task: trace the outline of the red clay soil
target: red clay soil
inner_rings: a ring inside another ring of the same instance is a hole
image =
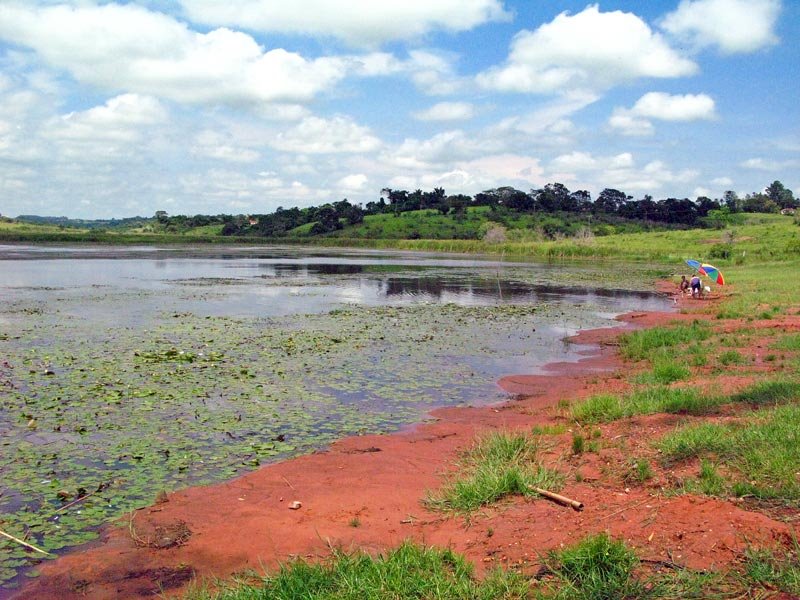
[[[652,451],[649,442],[675,426],[679,416],[661,415],[631,419],[599,428],[602,450],[573,457],[570,451],[572,432],[546,437],[545,460],[565,473],[567,483],[561,493],[585,503],[581,513],[543,499],[512,498],[473,517],[470,523],[426,510],[421,503],[427,491],[437,489],[461,450],[468,448],[478,432],[502,429],[530,430],[533,425],[569,424],[558,404],[601,392],[624,390],[627,384],[618,373],[622,364],[615,351],[615,337],[631,324],[649,326],[678,319],[694,319],[697,315],[672,313],[631,313],[621,318],[626,324],[617,328],[581,332],[573,341],[586,345],[586,357],[577,364],[551,364],[547,375],[505,377],[499,384],[518,398],[498,407],[441,409],[432,413],[433,421],[401,433],[347,438],[320,452],[272,465],[225,483],[181,490],[106,529],[102,542],[86,551],[72,553],[39,566],[40,576],[15,593],[12,598],[61,599],[147,598],[162,590],[168,595],[180,595],[191,581],[207,581],[252,569],[263,573],[294,557],[313,559],[329,556],[332,548],[362,549],[375,554],[409,539],[453,549],[472,560],[479,570],[500,565],[534,573],[543,554],[593,533],[606,532],[636,548],[641,557],[706,570],[727,568],[739,561],[746,547],[785,544],[792,532],[788,525],[737,502],[688,495],[673,496],[660,493],[676,475],[657,471],[655,479],[638,488],[625,483],[624,468],[628,456]],[[787,317],[783,327],[800,329],[800,318]],[[289,508],[295,500],[302,505],[296,510]],[[726,322],[733,332],[737,324]]]

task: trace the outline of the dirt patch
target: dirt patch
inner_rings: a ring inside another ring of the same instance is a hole
[[[623,330],[698,318],[697,314],[633,313],[620,318],[620,328],[582,332],[573,340],[586,346],[581,362],[551,364],[546,375],[517,375],[503,378],[499,385],[518,397],[504,405],[475,408],[446,408],[431,413],[432,421],[393,435],[352,437],[335,443],[328,450],[272,465],[228,482],[171,493],[166,501],[135,513],[135,534],[147,543],[138,543],[126,523],[108,528],[101,544],[84,552],[69,554],[40,567],[41,576],[17,593],[16,598],[61,599],[150,598],[156,588],[176,596],[190,580],[208,581],[248,569],[272,569],[294,556],[311,559],[328,556],[332,547],[379,552],[409,539],[450,548],[467,556],[482,571],[500,565],[534,575],[541,566],[541,555],[593,533],[607,532],[633,546],[644,560],[710,570],[726,568],[738,562],[747,547],[786,544],[791,537],[791,516],[781,509],[697,496],[667,494],[678,478],[690,476],[697,465],[685,464],[669,471],[659,467],[651,442],[688,417],[675,415],[648,415],[587,429],[583,433],[599,443],[597,450],[573,456],[569,447],[577,426],[567,418],[562,402],[627,389],[613,339]],[[494,429],[528,430],[537,425],[564,432],[546,436],[543,460],[564,473],[568,482],[561,493],[586,505],[580,513],[542,499],[513,498],[480,513],[468,522],[427,511],[420,502],[429,490],[439,487],[459,452],[469,446],[477,432]],[[630,476],[630,456],[652,457],[653,476],[641,484]],[[763,325],[792,331],[800,325],[800,317],[784,317]],[[750,383],[753,378],[733,373],[724,380],[724,388],[734,390]],[[761,324],[728,321],[719,324],[734,332],[745,327],[757,331]],[[685,308],[708,306],[707,302],[675,297]],[[751,345],[769,343],[757,333],[751,337]],[[295,500],[303,503],[299,510],[288,510]],[[158,546],[161,536],[170,543]]]
[[[144,526],[135,524],[135,512],[131,517],[129,524],[129,531],[131,538],[138,547],[162,550],[177,547],[186,543],[190,538],[192,533],[185,521],[178,519],[168,523],[157,524],[149,520]]]

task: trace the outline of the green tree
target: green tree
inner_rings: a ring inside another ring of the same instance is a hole
[[[603,213],[614,214],[618,212],[627,201],[632,200],[632,197],[628,196],[623,192],[612,188],[605,188],[598,196],[593,205],[593,212],[598,213]]]
[[[765,192],[766,196],[781,208],[796,208],[798,204],[797,200],[794,198],[792,190],[785,188],[783,184],[780,181],[776,180],[766,188]]]
[[[724,193],[723,200],[724,205],[728,208],[731,213],[741,212],[743,209],[743,205],[742,201],[738,196],[736,192],[731,190],[729,190]]]
[[[776,213],[780,211],[780,206],[765,194],[759,193],[748,194],[742,204],[742,209],[744,212],[755,213]]]

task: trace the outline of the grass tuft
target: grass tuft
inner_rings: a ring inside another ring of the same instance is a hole
[[[657,327],[629,333],[620,336],[620,345],[621,353],[626,359],[635,360],[651,359],[654,353],[665,348],[689,344],[707,339],[711,333],[707,325],[699,321],[695,321],[689,325],[681,324],[668,327]]]
[[[791,351],[800,351],[800,334],[788,334],[790,335],[785,335],[776,340],[774,344],[769,347],[775,349]]]
[[[644,585],[632,574],[640,562],[634,553],[621,541],[615,541],[606,534],[602,534],[587,537],[577,544],[559,552],[550,554],[548,566],[557,577],[555,597],[574,600],[608,600],[624,598],[639,598],[645,594]]]
[[[538,444],[534,437],[504,432],[494,432],[478,439],[472,448],[462,455],[457,473],[450,478],[439,492],[429,493],[424,503],[432,509],[468,513],[499,500],[507,496],[517,494],[525,496],[535,495],[530,486],[557,490],[563,483],[563,477],[555,471],[546,468],[537,460]]]
[[[783,552],[779,555],[775,551],[768,549],[751,549],[746,552],[745,573],[749,579],[765,587],[774,589],[796,596],[800,595],[800,562],[796,554],[797,549],[795,546],[795,552],[787,554]]]
[[[381,600],[387,599],[400,600],[424,598],[434,600],[520,600],[529,597],[528,583],[521,576],[505,571],[494,571],[480,582],[474,575],[472,566],[462,557],[446,549],[426,548],[406,542],[397,549],[374,558],[362,553],[346,554],[338,551],[326,563],[314,564],[300,560],[284,565],[276,575],[264,577],[254,584],[233,584],[217,592],[204,589],[193,592],[187,597],[191,600]]]
[[[693,388],[674,387],[670,388],[658,386],[635,391],[622,396],[603,394],[591,397],[573,406],[572,417],[580,423],[594,423],[607,422],[636,415],[651,414],[662,412],[681,414],[700,415],[712,413],[721,403],[720,398],[703,394]]]
[[[735,402],[747,403],[756,406],[761,406],[771,404],[780,404],[800,400],[800,382],[784,380],[772,380],[758,383],[730,397]]]
[[[800,500],[800,482],[796,479],[797,465],[800,461],[800,405],[787,405],[763,410],[748,415],[741,423],[721,424],[706,423],[684,427],[662,439],[658,446],[667,462],[675,462],[692,458],[713,459],[730,473],[733,493],[737,495],[750,495],[764,499],[778,499],[792,501]],[[707,466],[705,478],[701,469],[701,484],[704,478],[707,486],[723,487]]]

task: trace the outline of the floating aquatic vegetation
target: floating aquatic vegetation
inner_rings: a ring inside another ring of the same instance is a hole
[[[420,419],[434,406],[503,399],[494,383],[499,375],[524,369],[569,352],[559,338],[573,329],[602,325],[593,308],[555,303],[544,305],[459,306],[452,304],[413,304],[402,306],[345,306],[326,314],[294,315],[278,318],[239,318],[201,315],[167,306],[161,311],[120,322],[87,318],[87,306],[108,308],[143,303],[157,307],[158,298],[146,291],[96,288],[78,294],[16,302],[3,313],[8,318],[0,342],[0,388],[4,394],[0,412],[0,471],[5,485],[0,504],[2,528],[50,552],[92,541],[100,525],[152,501],[160,490],[224,480],[269,462],[312,451],[344,436],[370,432],[389,432]],[[0,583],[42,560],[18,547],[0,545]]]

